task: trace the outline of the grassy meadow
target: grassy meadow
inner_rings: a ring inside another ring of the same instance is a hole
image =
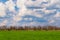
[[[11,31],[0,31],[0,40],[60,40],[60,31],[21,31],[19,30],[15,31],[17,30],[13,30]]]

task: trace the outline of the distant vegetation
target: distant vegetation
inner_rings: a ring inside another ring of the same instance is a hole
[[[8,26],[10,27],[6,26],[0,26],[0,30],[60,30],[60,27],[52,26]]]

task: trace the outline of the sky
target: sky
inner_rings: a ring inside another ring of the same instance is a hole
[[[46,26],[50,25],[55,26],[60,26],[60,0],[0,0],[0,26],[5,26],[3,25],[10,26],[40,26],[38,25],[42,26]]]

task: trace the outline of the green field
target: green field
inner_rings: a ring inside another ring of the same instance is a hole
[[[0,31],[0,40],[60,40],[60,31]]]

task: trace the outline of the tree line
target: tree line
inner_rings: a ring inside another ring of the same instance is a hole
[[[60,30],[60,27],[54,26],[8,26],[10,27],[6,26],[0,26],[0,30]]]

